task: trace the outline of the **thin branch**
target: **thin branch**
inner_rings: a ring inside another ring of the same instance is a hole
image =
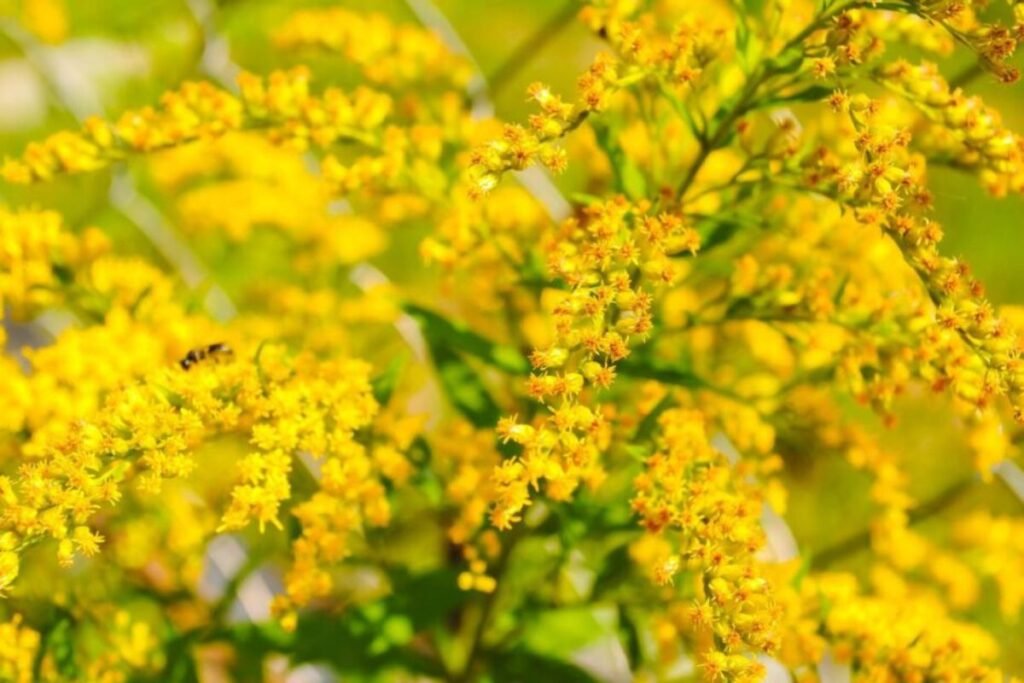
[[[948,83],[951,89],[963,88],[987,71],[984,66],[980,61],[975,61],[973,64],[951,78]]]
[[[520,71],[524,67],[554,38],[573,21],[578,11],[578,5],[576,0],[570,0],[536,31],[518,46],[512,52],[486,79],[489,85],[491,96],[496,97]]]
[[[473,631],[467,655],[464,664],[458,672],[452,676],[452,682],[457,683],[466,683],[473,679],[474,670],[479,659],[485,650],[484,639],[498,603],[498,598],[501,591],[501,578],[507,569],[516,544],[523,535],[523,522],[505,536],[505,541],[502,545],[501,552],[494,564],[491,572],[498,580],[498,585],[491,593],[487,594],[478,622]]]
[[[954,505],[967,493],[979,479],[973,475],[957,481],[950,485],[928,500],[913,508],[908,513],[908,525],[914,525],[937,515]],[[838,543],[812,554],[811,569],[822,570],[847,557],[870,548],[871,540],[870,528],[864,530]]]

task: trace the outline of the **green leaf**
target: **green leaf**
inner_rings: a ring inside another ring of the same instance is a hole
[[[623,164],[620,170],[622,187],[626,195],[631,199],[638,200],[646,196],[647,190],[647,186],[646,179],[639,167],[628,158],[624,157]]]
[[[689,106],[679,99],[664,83],[659,81],[659,92],[669,103],[680,117],[687,125],[694,137],[700,141],[705,141],[704,134],[694,118]]]
[[[51,655],[54,664],[59,674],[68,680],[75,680],[78,676],[78,668],[75,660],[74,623],[71,617],[66,613],[61,612],[50,627],[42,633],[42,645],[38,651],[38,655],[34,663],[34,669],[36,677],[40,674],[43,661],[47,653]]]
[[[467,326],[454,323],[436,313],[413,304],[407,304],[404,310],[418,319],[436,368],[438,377],[448,399],[455,408],[474,425],[480,427],[489,427],[496,424],[502,412],[477,373],[458,353],[464,353],[512,374],[527,374],[531,366],[524,356],[512,347],[495,343],[471,330]]]
[[[622,148],[615,139],[615,133],[610,126],[594,124],[598,144],[608,157],[613,173],[614,187],[615,191],[623,193],[631,199],[636,200],[646,197],[647,189],[646,178],[641,170],[633,160],[627,156]]]
[[[529,373],[531,366],[526,357],[513,347],[496,343],[477,333],[464,324],[453,322],[433,311],[416,305],[406,303],[404,310],[419,321],[424,336],[431,347],[441,346],[473,356],[488,364],[510,373],[522,375]]]
[[[191,643],[187,639],[177,638],[171,642],[167,650],[167,669],[163,673],[160,679],[172,683],[199,683],[199,675],[197,666],[191,650]]]
[[[799,590],[804,580],[810,572],[812,568],[812,556],[808,553],[802,557],[799,569],[791,578],[790,585]]]
[[[652,359],[634,357],[627,359],[619,364],[617,369],[620,374],[633,377],[658,380],[667,384],[689,388],[701,388],[707,385],[702,379],[687,368],[662,362]]]
[[[635,670],[640,667],[642,656],[641,636],[639,627],[635,620],[625,606],[619,605],[619,619],[625,648],[631,669]]]
[[[399,569],[391,575],[392,593],[381,600],[337,614],[333,613],[311,612],[301,615],[295,633],[284,631],[277,622],[231,625],[216,634],[214,640],[228,640],[239,650],[239,672],[250,662],[261,662],[268,653],[286,654],[292,663],[317,662],[327,664],[337,672],[362,676],[390,670],[401,670],[430,677],[441,677],[444,673],[439,663],[409,647],[415,634],[435,625],[447,618],[470,594],[458,589],[454,570],[441,570],[413,575]]]
[[[595,195],[582,192],[575,192],[569,195],[569,198],[572,203],[588,206],[601,203],[603,201],[601,197]]]
[[[755,313],[756,309],[754,301],[749,297],[737,297],[731,301],[726,309],[724,316],[726,318],[733,318],[748,317]]]
[[[372,390],[374,397],[379,405],[383,406],[388,403],[397,385],[406,362],[406,358],[402,356],[397,356],[390,362],[385,370],[372,380]]]
[[[522,645],[532,652],[555,658],[565,658],[598,641],[610,637],[618,638],[617,607],[607,605],[588,605],[546,610],[529,615],[524,626]]]
[[[564,660],[535,653],[520,646],[509,650],[494,654],[490,659],[490,671],[494,680],[508,683],[597,683],[598,679],[594,678],[591,674],[572,663]]]
[[[794,73],[799,70],[803,62],[804,55],[801,47],[797,46],[791,48],[782,54],[774,58],[767,61],[766,65],[769,73],[780,75]]]
[[[658,425],[658,420],[663,413],[674,405],[675,400],[671,392],[667,392],[649,413],[643,418],[638,426],[633,441],[635,445],[638,442],[644,442],[650,439]]]
[[[448,347],[430,343],[430,349],[436,368],[439,381],[448,399],[455,408],[474,425],[478,427],[493,427],[501,416],[501,410],[486,388],[479,376],[468,364]]]
[[[604,559],[604,565],[596,578],[593,590],[593,595],[598,598],[626,583],[633,574],[634,563],[629,554],[628,545],[624,544],[607,553]]]
[[[833,297],[833,303],[838,307],[842,299],[850,280],[850,274],[846,273],[843,277]]]
[[[74,281],[74,271],[70,268],[61,264],[53,263],[51,266],[51,271],[60,284],[66,286],[72,284]]]
[[[816,102],[824,100],[834,92],[834,88],[822,85],[813,85],[788,95],[784,95],[763,100],[757,103],[752,109],[760,109],[785,104],[803,102]]]
[[[419,632],[428,627],[442,622],[456,609],[473,597],[473,594],[459,589],[457,583],[457,571],[450,569],[438,569],[438,570],[415,574],[392,572],[393,594],[386,599],[390,612],[407,615],[415,632]]]
[[[718,221],[707,221],[713,226],[709,229],[698,228],[698,231],[701,235],[701,240],[700,253],[704,254],[726,242],[734,236],[739,231],[742,226],[738,221],[720,220]]]

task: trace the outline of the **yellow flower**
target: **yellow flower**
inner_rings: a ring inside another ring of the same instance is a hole
[[[41,640],[39,633],[23,624],[22,615],[16,615],[7,621],[0,623],[0,677],[15,683],[31,683],[34,679],[34,663]]]

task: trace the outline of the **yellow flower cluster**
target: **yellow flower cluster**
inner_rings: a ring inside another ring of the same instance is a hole
[[[263,303],[262,310],[249,313],[238,322],[252,338],[274,338],[291,343],[301,343],[306,350],[316,353],[330,354],[342,349],[349,353],[356,353],[362,350],[361,339],[351,334],[353,328],[376,329],[394,322],[399,314],[399,300],[393,287],[385,284],[374,286],[361,295],[343,296],[328,288],[306,289],[288,284],[266,283],[247,293],[250,297]]]
[[[966,44],[986,68],[1011,81],[1024,4],[1013,3],[1014,27],[995,24],[981,0],[766,0],[759,2],[592,0],[581,7],[582,22],[608,47],[579,78],[573,99],[534,83],[527,94],[537,111],[523,126],[478,118],[472,62],[445,47],[449,34],[343,8],[300,10],[270,32],[277,47],[309,54],[325,76],[354,86],[313,91],[309,67],[239,77],[239,92],[188,82],[152,106],[49,136],[3,164],[2,179],[19,184],[109,168],[138,154],[152,157],[126,173],[157,211],[95,211],[104,229],[67,229],[54,211],[0,208],[0,338],[11,349],[0,361],[0,679],[110,681],[205,676],[247,679],[283,661],[324,660],[350,675],[501,681],[545,663],[568,678],[581,650],[563,644],[557,625],[618,630],[636,680],[670,679],[688,668],[695,680],[755,683],[779,665],[801,682],[819,680],[831,660],[863,682],[1002,681],[998,666],[1015,667],[1014,634],[981,630],[1000,615],[1012,622],[1024,606],[1022,521],[978,497],[955,498],[976,478],[1006,477],[1020,437],[1002,426],[1010,407],[1024,420],[1024,336],[988,300],[965,264],[938,251],[943,229],[929,217],[928,164],[968,169],[996,196],[1024,190],[1024,144],[991,107],[966,92],[971,74],[948,81],[933,64],[892,58],[890,44],[913,61]],[[965,461],[943,464],[877,432],[900,424],[928,399]],[[848,510],[802,518],[848,479],[842,503],[865,528],[834,544],[826,524]],[[920,495],[954,469],[968,470],[967,485],[935,503]],[[134,220],[167,260],[166,268],[132,253]],[[565,169],[572,155],[574,174],[546,187],[542,171],[499,184],[510,170]],[[238,310],[218,324],[202,308],[212,287]],[[237,608],[257,623],[265,606],[273,623],[232,624]],[[165,240],[143,218],[166,211]],[[433,271],[410,268],[415,240]],[[176,248],[197,266],[175,276]],[[325,654],[320,628],[346,651]],[[438,580],[455,590],[421,595]]]
[[[75,277],[75,269],[84,266],[108,250],[110,241],[97,229],[89,229],[77,238],[65,230],[60,215],[52,211],[34,210],[13,210],[0,205],[0,316],[6,312],[18,320],[30,317],[31,313],[47,307],[62,304],[62,279],[69,280]]]
[[[205,145],[190,145],[169,150],[155,156],[150,165],[150,172],[163,191],[174,196],[180,225],[188,233],[220,232],[233,243],[244,243],[262,228],[274,228],[287,236],[297,271],[311,273],[359,262],[377,254],[387,246],[387,236],[376,223],[362,216],[332,212],[330,207],[333,196],[330,186],[310,172],[300,153],[286,146],[277,145],[254,133],[231,133]]]
[[[568,219],[547,243],[549,270],[569,287],[554,305],[554,344],[534,351],[530,359],[535,371],[527,382],[527,394],[545,404],[552,401],[551,412],[534,425],[517,422],[515,417],[505,418],[498,424],[498,435],[523,447],[520,457],[504,461],[495,471],[496,498],[491,520],[499,528],[507,528],[519,519],[519,512],[529,503],[529,489],[544,481],[546,494],[556,500],[566,500],[582,481],[594,487],[604,478],[597,441],[604,419],[600,408],[584,395],[610,387],[615,378],[615,365],[630,354],[630,340],[644,340],[652,331],[652,288],[672,285],[680,271],[673,257],[697,252],[700,237],[675,215],[652,216],[621,198],[589,207],[582,221]]]
[[[966,560],[975,566],[981,576],[991,578],[999,589],[999,606],[1002,613],[1008,620],[1017,622],[1024,604],[1024,588],[1021,584],[1020,577],[1024,571],[1024,525],[1019,518],[1007,516],[996,516],[986,511],[976,511],[957,521],[953,530],[956,543],[966,555]]]
[[[218,433],[246,430],[255,449],[238,463],[240,481],[234,488],[220,528],[239,529],[252,522],[279,525],[279,506],[292,495],[288,478],[296,453],[307,453],[321,463],[320,490],[291,512],[303,523],[303,534],[294,544],[295,564],[286,585],[289,597],[300,604],[323,594],[330,586],[329,576],[319,564],[339,561],[347,554],[347,536],[360,530],[364,519],[375,526],[389,522],[388,500],[378,476],[402,483],[410,470],[401,455],[416,432],[408,423],[394,423],[381,431],[380,441],[370,449],[356,440],[356,432],[369,426],[378,408],[370,390],[368,365],[352,360],[319,361],[305,354],[290,359],[280,347],[263,346],[256,355],[218,353],[188,371],[178,367],[158,371],[140,382],[112,391],[94,419],[69,423],[63,433],[50,431],[46,442],[35,445],[41,456],[26,462],[16,478],[0,477],[0,491],[4,505],[0,522],[7,584],[18,574],[15,552],[46,537],[57,540],[59,561],[70,564],[78,553],[89,557],[97,552],[104,537],[88,526],[95,511],[118,501],[130,481],[147,491],[159,490],[161,480],[186,477],[196,465],[192,454],[201,442]]]
[[[302,392],[311,387],[310,393],[304,395],[301,419],[312,419],[307,442],[300,431],[295,438],[274,425],[253,433],[253,441],[267,453],[249,456],[240,464],[250,485],[236,488],[222,528],[241,527],[272,498],[288,499],[287,480],[289,465],[285,456],[289,447],[311,454],[319,463],[319,488],[310,498],[295,505],[290,512],[302,525],[302,534],[292,543],[293,561],[285,577],[285,594],[276,596],[271,607],[289,629],[296,625],[296,608],[328,595],[333,585],[331,568],[351,554],[351,539],[369,527],[384,527],[391,521],[391,509],[384,480],[400,486],[407,481],[413,469],[403,454],[420,431],[421,421],[415,417],[396,418],[385,413],[373,425],[374,436],[367,445],[355,439],[358,430],[369,426],[378,407],[371,393],[367,368],[362,362],[348,361],[328,368],[310,359],[309,374],[298,378],[295,388]]]
[[[118,567],[138,577],[143,585],[166,594],[187,594],[201,586],[206,565],[204,551],[208,542],[215,535],[218,524],[217,511],[196,498],[192,482],[181,480],[165,483],[159,496],[126,495],[124,511],[104,525],[105,540],[103,548],[104,556]],[[185,603],[180,612],[169,615],[176,624],[183,627],[200,621],[206,614],[202,606]],[[217,445],[211,444],[201,452],[200,457],[215,451]],[[220,491],[222,482],[209,486]],[[207,481],[221,479],[208,474]],[[74,585],[69,589],[74,596]],[[222,474],[230,474],[230,468]]]
[[[767,579],[761,576],[754,556],[764,541],[760,525],[761,503],[753,487],[743,482],[743,472],[733,469],[723,456],[709,445],[704,416],[696,410],[676,409],[665,412],[658,420],[661,428],[658,451],[647,459],[643,473],[636,478],[632,506],[648,533],[667,538],[667,555],[656,560],[653,579],[662,585],[672,583],[677,572],[693,573],[696,598],[689,612],[690,628],[707,642],[702,664],[706,676],[711,680],[758,681],[765,674],[761,665],[746,655],[750,653],[772,653],[779,645],[775,630],[776,608]]]
[[[1006,83],[1016,82],[1019,77],[1019,69],[1009,63],[1024,35],[1024,12],[1015,0],[1008,0],[1012,11],[1013,24],[1008,27],[999,22],[985,23],[977,18],[986,8],[984,2],[960,2],[956,0],[935,0],[925,5],[923,15],[940,23],[959,41],[967,45],[977,53],[981,65]]]
[[[980,17],[987,3],[955,0],[932,0],[923,4],[904,1],[892,3],[886,10],[902,10],[898,14],[858,2],[834,2],[825,15],[834,21],[823,34],[824,42],[812,45],[811,54],[817,55],[813,68],[819,77],[830,75],[837,69],[848,71],[880,57],[885,50],[885,42],[906,39],[908,43],[930,51],[949,52],[953,41],[966,45],[974,51],[981,66],[1006,83],[1016,82],[1020,71],[1009,62],[1022,36],[1022,18],[1015,15],[1015,25],[1009,28],[997,22],[984,22]]]
[[[49,44],[59,44],[65,41],[68,37],[70,25],[66,0],[21,0],[21,23],[42,42]]]
[[[849,667],[853,681],[895,681],[936,679],[966,681],[999,681],[1003,676],[991,665],[997,653],[993,640],[977,626],[952,618],[940,600],[886,571],[873,572],[874,592],[863,592],[852,574],[829,572],[803,577],[797,576],[795,562],[773,568],[772,585],[784,612],[778,624],[785,644],[776,656],[802,680],[817,680],[815,672],[825,657],[833,662],[832,666]]]
[[[431,236],[424,239],[420,246],[421,255],[428,264],[439,263],[454,275],[469,273],[474,274],[475,291],[497,289],[500,284],[513,285],[519,278],[519,269],[529,255],[523,245],[536,241],[550,222],[539,203],[520,187],[502,186],[485,196],[475,200],[460,196],[453,197],[453,204]]]
[[[11,620],[0,623],[0,678],[11,683],[34,683],[34,664],[41,639],[38,632],[23,624],[21,615],[15,615]]]
[[[557,145],[557,141],[580,126],[591,113],[600,111],[606,107],[611,96],[625,81],[619,79],[615,60],[602,52],[594,61],[591,67],[578,81],[579,98],[576,104],[566,102],[542,83],[533,83],[528,90],[528,98],[538,105],[540,112],[530,117],[529,128],[512,124],[503,125],[500,137],[472,151],[469,173],[469,190],[474,197],[484,194],[496,187],[503,173],[513,170],[521,171],[539,162],[557,174],[566,168],[567,160],[566,151]]]
[[[915,14],[908,14],[859,10],[852,10],[846,15],[854,18],[854,22],[864,25],[866,32],[874,38],[885,40],[887,44],[915,46],[924,51],[941,55],[947,55],[953,52],[955,45],[955,38],[940,23],[930,21],[926,18]]]
[[[870,527],[870,544],[875,556],[903,574],[921,574],[943,588],[952,607],[965,608],[975,604],[979,596],[979,585],[971,569],[955,554],[948,551],[911,527],[912,508],[916,502],[908,491],[910,482],[903,462],[891,452],[887,451],[860,425],[844,419],[837,405],[823,392],[807,388],[796,392],[790,396],[791,410],[805,419],[804,428],[812,430],[814,442],[821,448],[840,452],[850,465],[869,474],[872,480],[870,494],[872,501],[878,508]]]
[[[21,449],[27,456],[38,457],[45,450],[48,439],[59,438],[69,423],[93,413],[106,393],[184,355],[195,336],[214,332],[210,321],[190,314],[174,299],[176,282],[140,258],[105,255],[110,243],[98,229],[89,228],[79,236],[72,235],[51,212],[27,212],[3,213],[5,236],[9,249],[4,273],[9,275],[6,296],[8,310],[16,320],[30,319],[44,306],[67,310],[85,320],[102,324],[69,327],[60,331],[50,345],[22,351],[27,373],[10,357],[3,358],[7,379],[3,393],[8,407],[1,423],[0,444]]]
[[[699,13],[680,21],[669,34],[661,32],[652,13],[633,18],[635,9],[615,5],[603,6],[596,3],[586,6],[581,12],[582,21],[611,46],[620,60],[643,73],[657,77],[661,82],[675,90],[693,83],[701,74],[703,67],[717,58],[726,45],[727,28]]]
[[[927,63],[915,66],[901,59],[878,68],[877,77],[886,85],[896,90],[916,104],[935,122],[940,133],[953,138],[950,162],[979,172],[982,180],[993,193],[1002,195],[1008,192],[1019,192],[1024,186],[1024,140],[1004,127],[997,112],[987,106],[977,97],[969,97],[959,90],[951,90],[935,65]]]
[[[447,187],[449,180],[439,169],[438,162],[444,150],[445,132],[441,126],[422,122],[407,129],[396,126],[389,127],[382,133],[379,150],[374,153],[360,156],[344,164],[335,154],[325,157],[321,169],[324,179],[336,194],[349,195],[357,192],[379,194],[401,190],[416,190],[429,197],[435,196]]]
[[[850,664],[858,673],[858,680],[870,681],[921,680],[932,677],[943,680],[1000,681],[1003,676],[989,664],[996,653],[994,644],[989,636],[976,626],[955,621],[947,616],[941,605],[919,595],[912,609],[904,608],[910,587],[896,580],[877,596],[860,596],[855,579],[850,576],[825,574],[816,581],[822,599],[828,606],[822,626],[832,643],[833,656],[838,662]]]
[[[207,82],[188,82],[178,90],[163,94],[159,108],[149,107],[124,113],[113,124],[94,117],[87,120],[81,131],[60,131],[42,142],[29,144],[21,158],[6,160],[0,172],[7,182],[26,183],[47,180],[58,174],[95,171],[125,158],[132,152],[151,152],[247,128],[269,128],[268,136],[302,148],[312,142],[323,147],[340,140],[375,146],[379,143],[376,131],[390,112],[390,97],[362,87],[348,95],[335,88],[328,89],[320,97],[309,94],[309,70],[297,68],[290,71],[277,71],[265,79],[244,72],[239,78],[241,96],[237,97]]]
[[[437,463],[436,472],[443,483],[446,504],[453,509],[447,528],[447,541],[459,548],[468,566],[457,578],[460,589],[491,593],[497,588],[497,579],[488,573],[488,563],[498,558],[502,545],[498,534],[492,529],[486,528],[488,513],[493,501],[495,489],[491,475],[500,460],[493,430],[475,430],[469,423],[458,421],[431,438],[431,448]]]
[[[292,14],[274,34],[275,45],[287,49],[318,47],[343,56],[346,62],[358,68],[366,79],[374,83],[395,88],[403,88],[412,85],[436,84],[457,89],[465,88],[473,71],[465,59],[453,55],[436,35],[418,26],[407,24],[396,24],[383,14],[362,14],[339,8],[303,10]]]
[[[847,162],[825,150],[811,158],[812,178],[836,192],[841,202],[853,205],[860,223],[880,226],[898,245],[907,263],[917,272],[935,306],[934,323],[924,333],[918,361],[934,368],[937,386],[951,385],[959,398],[982,409],[999,396],[1006,395],[1019,418],[1024,419],[1024,375],[1020,361],[1022,338],[996,314],[964,262],[941,255],[936,247],[943,236],[941,226],[921,214],[930,204],[930,196],[925,188],[923,159],[909,150],[910,134],[885,122],[882,105],[864,96],[838,98],[837,105],[848,110],[853,126],[856,158]]]
[[[492,487],[488,477],[500,458],[495,448],[494,433],[475,430],[468,423],[458,422],[433,440],[432,445],[443,465],[440,473],[444,482],[447,500],[458,510],[448,529],[449,540],[456,545],[466,545],[473,539],[485,521],[492,498]]]

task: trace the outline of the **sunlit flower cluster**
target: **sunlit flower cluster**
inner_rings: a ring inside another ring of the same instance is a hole
[[[498,425],[498,435],[523,447],[522,456],[503,462],[494,475],[498,491],[491,519],[500,528],[510,527],[529,500],[529,488],[543,481],[548,495],[557,500],[568,498],[581,482],[595,488],[605,476],[599,457],[603,415],[597,402],[581,400],[581,396],[609,388],[615,379],[615,365],[630,355],[630,341],[646,339],[652,329],[652,288],[673,285],[679,274],[669,255],[697,252],[700,237],[679,218],[668,214],[651,217],[621,198],[589,208],[582,222],[570,219],[552,237],[547,256],[549,269],[569,288],[555,301],[553,312],[554,336],[552,346],[536,349],[529,359],[535,371],[526,384],[529,396],[552,408],[537,426],[517,422],[515,417],[505,419]]]
[[[259,29],[258,59],[239,36],[258,28],[230,3],[188,9],[203,78],[171,87],[150,106],[120,108],[3,153],[0,227],[0,679],[7,681],[283,680],[307,662],[354,680],[615,680],[755,683],[784,673],[796,681],[1009,681],[1019,671],[1024,564],[1019,458],[1024,412],[1024,316],[997,285],[990,296],[965,260],[948,253],[944,230],[985,232],[950,219],[935,196],[935,175],[956,172],[994,201],[1024,193],[1024,141],[974,80],[1016,81],[1015,50],[1024,33],[1024,5],[948,0],[766,0],[759,2],[591,0],[558,12],[488,79],[432,3],[411,3],[417,17],[265,2],[251,14],[281,19]],[[86,34],[62,2],[27,2],[9,36],[29,69],[43,69],[46,46]],[[575,14],[581,74],[543,73],[550,61],[527,59],[565,38]],[[56,82],[53,105],[79,117]],[[517,100],[502,89],[538,78]],[[959,55],[972,63],[957,75],[947,66]],[[59,181],[95,172],[96,183]]]
[[[10,182],[25,183],[49,179],[57,174],[96,171],[137,152],[152,152],[248,128],[267,128],[272,138],[301,148],[312,143],[323,146],[341,140],[349,140],[373,146],[379,145],[378,129],[390,111],[390,97],[362,87],[349,95],[336,88],[328,89],[321,97],[309,94],[309,71],[299,68],[275,73],[265,79],[244,72],[239,78],[240,96],[236,96],[208,82],[188,82],[176,91],[165,93],[159,106],[126,112],[113,123],[97,118],[88,118],[81,131],[61,131],[41,142],[29,145],[20,159],[7,159],[2,169],[3,177]]]
[[[772,652],[778,645],[774,631],[775,609],[768,582],[759,574],[753,557],[763,542],[759,521],[761,502],[755,492],[744,485],[741,472],[733,471],[726,459],[709,445],[703,416],[697,411],[671,410],[660,416],[662,447],[647,460],[644,472],[636,478],[633,507],[648,532],[666,540],[668,554],[656,560],[653,579],[661,584],[671,584],[679,571],[693,572],[696,598],[688,616],[697,639],[711,641],[703,663],[708,677],[747,681],[759,680],[764,672],[758,664],[742,654],[752,652]]]
[[[357,68],[371,82],[396,88],[406,87],[411,84],[437,83],[457,89],[465,87],[471,78],[471,68],[465,60],[452,54],[438,36],[413,24],[396,24],[383,14],[366,15],[339,8],[295,12],[274,34],[275,44],[286,49],[314,47],[343,55],[347,64]]]

